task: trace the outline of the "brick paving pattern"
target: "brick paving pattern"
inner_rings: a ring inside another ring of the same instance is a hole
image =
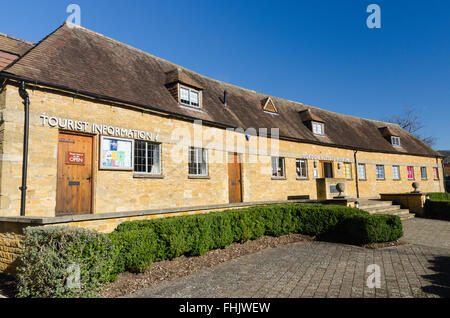
[[[205,298],[218,297],[247,298],[256,297],[261,298],[290,297],[297,298],[350,297],[361,298],[450,297],[450,223],[445,221],[414,219],[404,221],[405,237],[401,240],[407,244],[394,247],[378,249],[367,249],[355,246],[323,242],[301,242],[266,250],[230,261],[183,278],[168,281],[140,291],[129,297],[192,297]],[[371,263],[379,265],[381,272],[381,288],[368,288],[366,282],[370,274],[366,270]]]

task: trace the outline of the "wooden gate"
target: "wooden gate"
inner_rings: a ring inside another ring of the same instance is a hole
[[[92,161],[93,157],[93,137],[91,136],[73,134],[60,132],[59,137],[58,150],[57,187],[56,210],[56,215],[65,215],[88,214],[92,213],[92,195],[93,173],[93,165]]]

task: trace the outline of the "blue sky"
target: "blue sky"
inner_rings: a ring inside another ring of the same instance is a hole
[[[285,1],[233,1],[102,1],[54,0],[29,1],[2,2],[0,16],[0,32],[35,42],[41,39],[64,22],[68,16],[65,9],[71,2],[81,6],[81,25],[207,76],[247,88],[316,106],[337,112],[367,118],[382,120],[392,115],[401,114],[408,108],[413,108],[422,113],[424,127],[422,134],[437,137],[436,149],[450,149],[450,0],[405,1],[401,0]],[[367,5],[377,3],[381,9],[381,29],[369,29],[366,25]]]

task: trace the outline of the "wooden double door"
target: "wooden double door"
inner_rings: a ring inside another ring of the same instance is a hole
[[[75,134],[60,132],[58,141],[57,182],[56,215],[69,215],[90,214],[92,211],[93,159],[93,136]]]
[[[239,154],[235,153],[228,153],[228,169],[229,191],[229,203],[237,203],[242,202],[242,190],[241,171],[241,167],[240,158]]]

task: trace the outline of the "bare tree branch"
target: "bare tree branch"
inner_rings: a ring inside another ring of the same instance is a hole
[[[421,120],[421,113],[416,110],[412,108],[406,109],[404,114],[400,115],[394,115],[389,118],[384,119],[384,121],[391,123],[397,124],[402,128],[414,135],[425,143],[431,147],[436,144],[436,138],[432,136],[424,136],[419,132],[425,127]]]

